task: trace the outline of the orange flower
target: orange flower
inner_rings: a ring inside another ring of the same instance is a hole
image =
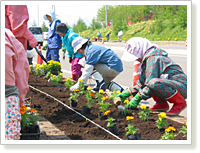
[[[22,105],[22,108],[26,109],[28,108],[24,105]]]
[[[30,112],[35,112],[35,109],[30,109],[32,110],[27,110]]]
[[[89,93],[90,96],[94,98],[96,96],[92,93]]]
[[[75,89],[72,91],[79,91],[79,89]]]
[[[109,97],[105,97],[105,96],[100,99],[102,100],[107,100],[108,98]]]
[[[24,115],[26,113],[22,111],[21,113],[20,111],[21,115]]]
[[[135,118],[132,116],[128,116],[127,115],[126,120],[131,120]]]
[[[109,110],[105,112],[104,115],[108,115],[111,111],[112,110]]]

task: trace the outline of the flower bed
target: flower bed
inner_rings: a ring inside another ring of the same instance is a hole
[[[53,99],[31,88],[30,88],[25,98],[31,98],[31,108],[35,109],[43,116],[47,119],[59,129],[64,132],[70,139],[75,140],[118,140],[118,139],[100,128],[96,126],[84,118]],[[161,130],[156,126],[156,122],[159,118],[158,114],[151,114],[150,118],[146,121],[141,119],[138,114],[140,112],[137,110],[129,110],[129,116],[134,116],[133,123],[137,125],[134,127],[140,129],[135,133],[141,133],[141,140],[160,140],[165,131]],[[70,101],[68,100],[70,97],[70,92],[67,88],[65,90],[64,81],[60,81],[61,87],[56,87],[52,82],[48,82],[47,79],[43,79],[43,76],[39,77],[33,74],[30,74],[29,81],[29,85],[30,85],[52,96],[61,101],[66,105],[70,106]],[[119,114],[117,109],[112,100],[106,100],[112,104],[108,109],[112,112],[108,114],[115,119],[114,123],[118,124],[119,133],[118,137],[124,140],[127,140],[125,128],[128,126],[128,122],[126,119],[126,115]],[[100,110],[97,99],[92,104],[91,114],[84,114],[86,117],[102,127],[106,129],[107,121],[98,119],[98,114]],[[85,95],[81,95],[78,99],[78,103],[77,107],[72,108],[81,114],[82,106],[86,106],[87,101]],[[184,125],[174,121],[167,119],[168,126],[173,126],[177,130],[173,133],[178,135],[178,133]],[[175,137],[175,140],[186,140],[182,133]]]

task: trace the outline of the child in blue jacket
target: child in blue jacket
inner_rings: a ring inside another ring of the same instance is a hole
[[[80,36],[71,29],[68,29],[66,25],[67,24],[61,23],[59,23],[56,28],[56,33],[60,36],[62,37],[62,42],[67,51],[68,56],[69,60],[69,63],[72,63],[71,70],[72,68],[72,79],[76,81],[78,81],[78,80],[82,73],[81,69],[81,65],[77,63],[80,61],[79,60],[83,57],[83,55],[79,53],[78,52],[74,53],[74,50],[72,46],[72,41],[77,37],[79,37]]]

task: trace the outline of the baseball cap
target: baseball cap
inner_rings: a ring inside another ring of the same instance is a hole
[[[67,26],[65,25],[67,24],[62,23],[58,23],[60,24],[57,24],[55,33],[58,34],[62,34],[67,32],[68,30]]]

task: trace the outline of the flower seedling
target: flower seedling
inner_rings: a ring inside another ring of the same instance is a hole
[[[46,69],[49,71],[59,71],[60,73],[61,69],[61,63],[57,61],[50,60],[49,62],[48,60],[48,64]]]
[[[24,127],[29,127],[33,125],[35,125],[36,122],[39,118],[40,120],[40,117],[36,115],[35,115],[34,111],[35,113],[35,109],[28,110],[26,106],[22,105],[20,108],[21,118],[21,129],[23,130],[26,128]]]
[[[182,126],[181,131],[180,129],[179,134],[182,133],[183,133],[184,136],[182,137],[187,137],[187,124],[186,122],[186,126]]]
[[[50,78],[54,85],[55,83],[56,87],[61,79],[62,79],[63,73],[59,73],[56,77],[56,75],[51,76]]]
[[[167,113],[161,112],[159,115],[159,119],[156,121],[157,125],[155,125],[159,128],[157,129],[165,129],[168,125],[168,124],[165,118],[166,114]]]
[[[67,100],[70,100],[71,103],[73,101],[71,100],[76,101],[77,101],[78,96],[79,98],[80,92],[79,94],[79,89],[74,89],[72,94],[71,92],[70,94],[70,98]]]
[[[32,75],[33,71],[33,67],[34,66],[30,65],[30,72]]]
[[[165,134],[164,132],[163,137],[162,135],[160,140],[174,140],[174,139],[177,135],[174,134],[174,130],[175,132],[176,130],[174,127],[170,126],[169,127],[165,129]]]
[[[86,107],[89,108],[93,105],[91,104],[94,103],[93,97],[94,99],[95,95],[91,92],[91,87],[89,87],[91,86],[87,87],[87,92],[85,97],[87,100]]]
[[[109,118],[104,121],[108,121],[107,126],[108,127],[112,127],[117,123],[112,123],[116,120],[112,117],[107,117]]]
[[[96,93],[97,100],[100,101],[102,100],[100,99],[104,96],[102,95],[104,91],[103,89],[100,89],[99,92]]]
[[[109,97],[105,97],[105,96],[101,98],[100,102],[99,102],[96,104],[100,105],[100,111],[104,113],[108,110],[107,109],[111,104],[105,100],[109,99],[107,98]]]
[[[127,114],[129,113],[128,106],[129,100],[124,100],[125,106],[124,107],[124,111],[123,109],[122,114],[126,115]]]
[[[40,70],[40,64],[37,64],[35,65],[36,69],[36,75],[39,76],[40,76],[40,72],[41,68]]]
[[[78,79],[79,83],[79,88],[81,96],[82,95],[86,92],[84,91],[85,89],[84,84],[82,79]]]
[[[118,91],[114,90],[109,96],[109,99],[115,100],[114,99],[117,95],[121,93],[122,92]]]
[[[75,84],[74,83],[70,78],[67,78],[65,83],[64,84],[67,89],[71,89],[69,88],[71,87]]]
[[[127,127],[124,129],[129,131],[126,132],[126,136],[131,135],[133,135],[140,129],[136,128],[135,127],[136,124],[133,124],[131,120],[135,119],[134,118],[133,116],[127,116],[126,119],[128,122],[128,127]]]
[[[139,114],[139,118],[143,118],[141,119],[147,121],[149,119],[150,115],[150,114],[152,111],[148,109],[150,108],[145,107],[147,106],[143,104],[143,105],[140,106],[140,107],[142,111],[137,114]]]

